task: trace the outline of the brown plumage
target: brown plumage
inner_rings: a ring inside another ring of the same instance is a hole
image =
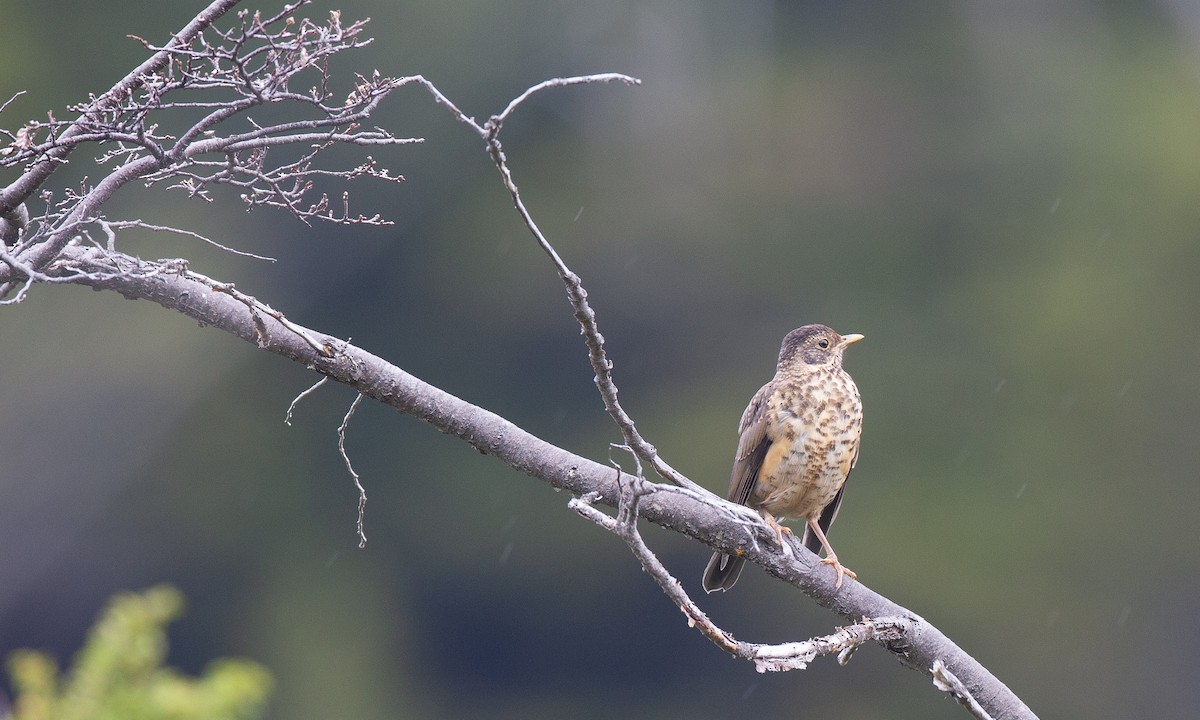
[[[840,587],[844,574],[854,578],[855,574],[841,565],[826,536],[841,503],[845,481],[857,461],[862,423],[862,409],[859,391],[848,373],[842,367],[843,349],[863,338],[855,334],[842,336],[824,325],[808,325],[789,332],[783,340],[775,376],[756,393],[743,414],[739,430],[740,437],[730,481],[728,499],[758,510],[773,529],[782,548],[784,528],[777,519],[805,519],[804,546],[816,553],[823,547],[827,556],[821,562],[832,565],[837,574],[835,588]],[[744,557],[714,553],[706,569],[703,582],[705,591],[728,590],[735,584],[745,563]]]

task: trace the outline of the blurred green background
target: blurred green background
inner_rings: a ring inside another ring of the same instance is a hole
[[[1046,717],[1192,717],[1200,698],[1196,515],[1200,507],[1200,373],[1200,4],[1184,2],[945,3],[783,2],[349,2],[311,6],[310,16],[370,17],[376,44],[338,60],[338,80],[349,89],[353,71],[425,75],[467,113],[483,120],[528,86],[552,76],[619,70],[644,79],[643,86],[572,88],[537,95],[506,126],[506,150],[530,209],[592,294],[627,408],[670,463],[708,487],[724,491],[743,405],[772,372],[780,337],[808,321],[867,335],[847,356],[867,409],[863,450],[831,541],[868,585],[930,619]],[[708,717],[961,718],[964,711],[874,646],[843,668],[826,659],[803,673],[759,676],[691,631],[619,542],[568,511],[566,498],[408,417],[368,404],[354,417],[347,447],[369,493],[366,550],[356,548],[356,492],[338,457],[335,431],[354,393],[328,386],[302,403],[290,428],[281,422],[289,401],[316,379],[312,372],[150,304],[71,287],[40,288],[0,317],[0,654],[31,646],[68,660],[109,595],[168,581],[187,593],[189,614],[171,628],[171,663],[193,674],[214,656],[250,656],[276,673],[270,718],[704,718]],[[230,195],[210,204],[130,185],[108,207],[109,216],[180,225],[281,261],[273,265],[231,256],[190,240],[128,237],[122,249],[148,257],[190,256],[194,270],[232,282],[308,326],[343,337],[554,442],[599,461],[619,435],[604,415],[561,284],[516,217],[478,138],[414,86],[390,97],[374,122],[426,143],[372,153],[408,182],[353,185],[352,210],[394,218],[392,228],[308,228],[280,212],[245,213]],[[161,43],[202,4],[6,3],[0,31],[0,97],[27,90],[0,118],[9,129],[106,89],[146,56],[130,34]],[[828,632],[841,620],[752,568],[732,593],[700,599],[717,622],[748,641],[785,642]],[[693,593],[709,551],[693,541],[647,527],[648,540]],[[78,155],[52,188],[103,172]]]

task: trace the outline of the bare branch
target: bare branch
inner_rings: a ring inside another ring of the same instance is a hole
[[[320,341],[304,328],[289,321],[282,313],[259,301],[253,297],[237,291],[232,283],[221,283],[201,275],[189,272],[188,274],[208,283],[214,291],[224,293],[244,304],[249,309],[257,334],[257,341],[260,347],[265,347],[269,340],[266,325],[262,316],[267,315],[310,345],[314,350],[327,356],[332,356],[334,352],[333,347]]]
[[[596,502],[617,507],[621,493],[615,470],[571,453],[531,435],[505,419],[428,384],[358,347],[267,313],[256,312],[229,292],[218,291],[220,283],[183,268],[174,272],[106,273],[112,260],[91,248],[71,246],[48,271],[71,274],[77,284],[119,292],[126,297],[149,300],[232,334],[271,352],[291,359],[384,404],[411,415],[465,441],[483,453],[493,455],[517,471]],[[757,537],[749,539],[742,518],[747,510],[707,492],[656,483],[654,492],[637,500],[636,511],[640,517],[689,536],[723,552],[738,553],[856,624],[863,618],[900,618],[912,626],[899,640],[873,638],[906,666],[929,675],[934,660],[941,659],[995,718],[1035,718],[1032,712],[996,677],[924,619],[855,581],[835,592],[833,574],[813,554],[796,543],[788,556],[774,546],[772,531],[761,524],[752,528]],[[621,475],[622,484],[639,481],[635,476]],[[123,264],[144,262],[125,256]]]
[[[350,420],[365,396],[360,392],[351,405],[338,429],[338,449],[346,467],[353,479],[359,494],[357,524],[357,531],[360,542],[358,547],[365,548],[367,541],[364,530],[364,518],[367,496],[358,474],[353,467],[345,449],[346,430]]]
[[[0,243],[0,264],[5,265],[24,280],[13,297],[0,301],[0,305],[18,304],[24,300],[30,287],[34,282],[52,284],[85,284],[110,280],[121,277],[150,277],[163,273],[177,273],[186,268],[188,261],[181,259],[160,260],[150,263],[128,256],[113,256],[104,267],[95,266],[87,271],[77,270],[78,266],[70,262],[56,263],[57,273],[42,273],[25,264],[4,249]],[[92,252],[98,252],[97,248],[92,248]]]
[[[185,191],[190,196],[209,200],[209,187],[223,184],[241,189],[248,208],[264,206],[284,209],[306,223],[322,221],[344,224],[389,225],[379,214],[352,213],[345,193],[339,206],[317,187],[319,179],[352,180],[366,176],[396,183],[404,179],[370,157],[351,168],[339,170],[318,167],[318,160],[331,148],[343,145],[369,147],[414,144],[422,139],[396,137],[386,130],[364,124],[392,90],[413,80],[358,74],[347,92],[338,94],[330,77],[328,59],[335,54],[369,45],[364,21],[344,23],[339,12],[331,12],[323,23],[295,16],[305,1],[288,6],[270,18],[246,11],[239,13],[240,23],[229,29],[210,28],[211,22],[235,3],[228,0],[214,5],[162,48],[142,41],[154,54],[151,62],[104,95],[72,108],[79,116],[72,120],[33,121],[8,136],[11,143],[0,151],[0,166],[30,166],[23,175],[0,193],[0,217],[7,218],[62,162],[68,153],[85,143],[104,142],[111,144],[96,159],[111,169],[96,185],[84,187],[48,212],[12,254],[28,270],[43,271],[87,224],[109,221],[102,233],[119,226],[102,216],[99,208],[120,189],[135,180]],[[271,105],[273,114],[281,104],[290,104],[309,118],[261,124],[252,113]],[[12,282],[36,279],[10,263],[0,267],[0,298],[16,289]],[[9,219],[0,231],[8,245],[16,243]],[[234,118],[242,118],[251,127],[231,129]]]
[[[290,404],[285,415],[284,423],[290,427],[292,418],[295,410],[300,402],[305,398],[314,392],[329,381],[329,378],[326,376],[321,378],[308,388],[295,397]]]
[[[130,220],[128,221],[104,221],[99,224],[103,227],[113,229],[139,228],[156,232],[161,232],[177,234],[195,238],[224,251],[237,255],[270,262],[277,262],[276,258],[261,255],[237,249],[220,243],[193,231],[147,223],[141,220]]]
[[[428,80],[420,75],[404,78],[410,82],[418,83],[428,91],[434,98],[436,103],[443,105],[448,108],[457,120],[467,125],[477,132],[482,137],[486,137],[486,130],[481,126],[471,117],[469,117],[462,111]]]
[[[901,642],[913,627],[907,619],[896,617],[862,620],[831,635],[798,642],[767,645],[740,641],[711,621],[645,543],[636,526],[639,499],[659,491],[662,487],[648,482],[639,474],[628,481],[618,470],[616,481],[619,491],[618,512],[615,518],[599,511],[593,505],[600,497],[598,493],[589,493],[568,502],[569,506],[578,513],[624,540],[647,573],[653,578],[667,596],[685,614],[689,626],[697,629],[712,642],[735,657],[753,662],[760,673],[803,669],[818,656],[838,654],[840,663],[844,665],[843,658],[867,641]]]
[[[607,356],[595,313],[587,300],[588,294],[579,276],[572,272],[542,232],[523,202],[499,140],[499,134],[504,122],[521,103],[540,90],[579,84],[612,82],[617,81],[632,85],[641,84],[638,79],[615,73],[600,74],[549,80],[532,87],[513,100],[500,115],[494,116],[481,128],[491,157],[500,174],[522,220],[553,264],[565,287],[589,351],[589,360],[595,373],[594,381],[598,388],[607,411],[621,431],[626,443],[642,461],[652,466],[659,475],[680,486],[702,489],[662,460],[654,447],[641,436],[632,419],[623,409],[618,399],[618,390],[612,377],[613,363]],[[475,125],[459,112],[460,119]]]
[[[591,75],[550,79],[534,85],[512,100],[502,112],[490,119],[488,124],[493,127],[492,135],[498,134],[501,126],[515,110],[531,96],[546,89],[564,87],[573,85],[618,82],[634,86],[640,85],[642,80],[618,73],[601,73]]]
[[[26,91],[22,90],[15,93],[7,100],[2,104],[0,104],[0,113],[4,112],[12,102],[14,102],[17,98],[26,93]]]
[[[632,418],[624,411],[618,399],[618,391],[612,376],[613,364],[607,355],[595,313],[587,300],[588,294],[579,276],[572,272],[542,232],[524,204],[499,140],[499,133],[504,123],[521,104],[534,94],[546,89],[584,84],[619,82],[629,85],[640,85],[640,79],[617,73],[603,73],[583,76],[550,79],[529,88],[508,104],[504,110],[481,125],[462,111],[423,76],[416,76],[407,79],[421,84],[432,94],[437,102],[446,106],[460,122],[466,124],[481,135],[522,220],[542,249],[550,258],[565,287],[589,351],[589,359],[595,374],[594,379],[608,412],[621,431],[626,443],[640,460],[652,466],[659,475],[680,486],[703,492],[707,492],[670,466],[658,454],[656,449],[640,435]]]
[[[853,652],[869,641],[885,644],[907,642],[916,628],[910,620],[898,617],[885,617],[872,619],[864,618],[860,622],[840,628],[834,633],[804,641],[771,645],[758,645],[752,658],[759,672],[805,669],[816,657],[835,654],[840,665],[845,666]]]

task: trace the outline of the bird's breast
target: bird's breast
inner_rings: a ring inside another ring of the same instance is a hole
[[[855,457],[861,432],[862,413],[859,393],[848,375],[840,371],[833,373],[815,373],[801,382],[781,383],[781,389],[773,395],[768,408],[766,435],[771,443],[764,458],[752,504],[778,516],[800,519],[814,517],[834,499],[850,471]]]

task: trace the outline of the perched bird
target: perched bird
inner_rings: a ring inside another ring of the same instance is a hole
[[[844,574],[854,578],[856,574],[842,566],[826,537],[842,499],[845,481],[857,461],[862,423],[861,395],[849,374],[841,367],[845,347],[864,338],[858,334],[840,335],[824,325],[814,324],[793,330],[783,339],[775,376],[755,394],[741,418],[739,438],[727,499],[759,510],[782,548],[784,532],[792,533],[775,519],[805,519],[804,546],[816,553],[823,547],[826,557],[820,562],[832,565],[837,574],[835,589],[841,586]],[[731,589],[745,565],[744,557],[716,552],[704,572],[703,587],[708,592]]]

